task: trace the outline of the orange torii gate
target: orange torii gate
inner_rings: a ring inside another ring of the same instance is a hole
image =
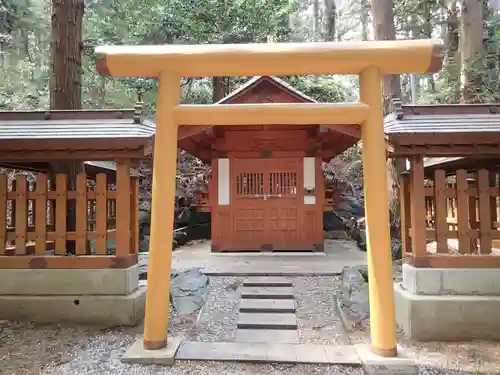
[[[429,40],[328,43],[207,45],[122,46],[97,47],[97,70],[101,75],[127,77],[158,77],[157,122],[154,158],[151,236],[143,348],[151,350],[164,348],[167,344],[171,260],[172,256],[172,232],[164,229],[173,227],[178,125],[293,124],[299,125],[315,123],[325,125],[360,124],[362,129],[363,157],[368,254],[372,352],[381,356],[390,357],[397,355],[391,256],[390,251],[389,216],[386,163],[386,146],[384,137],[381,83],[382,74],[433,73],[440,70],[443,58],[442,42]],[[180,105],[180,76],[195,77],[199,76],[318,75],[323,74],[359,74],[361,103],[337,104],[326,103],[304,104]]]

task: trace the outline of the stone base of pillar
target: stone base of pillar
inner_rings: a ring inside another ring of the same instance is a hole
[[[395,295],[396,317],[397,323],[411,339],[426,341],[453,341],[490,339],[495,340],[500,339],[500,286],[498,282],[500,275],[500,269],[438,269],[418,268],[408,265],[403,265],[403,283],[395,284]]]
[[[66,322],[88,324],[97,324],[103,326],[126,325],[135,325],[144,317],[146,286],[139,286],[139,267],[135,265],[126,269],[78,269],[2,270],[0,274],[0,320],[23,320],[41,323],[57,323]]]

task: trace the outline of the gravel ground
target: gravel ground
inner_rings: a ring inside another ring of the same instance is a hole
[[[335,296],[340,286],[340,277],[295,277],[293,279],[296,296],[297,308],[296,315],[298,320],[299,332],[299,343],[324,344],[333,344],[344,345],[349,344],[349,338],[344,329],[335,306]]]
[[[200,314],[200,318],[197,326],[199,331],[195,341],[217,341],[230,342],[234,341],[237,327],[238,310],[240,301],[241,286],[245,278],[237,277],[210,277],[209,290],[207,300]]]
[[[105,329],[94,327],[55,325],[40,325],[0,321],[0,374],[4,375],[111,375],[158,374],[177,375],[203,371],[203,375],[277,375],[281,374],[294,375],[319,374],[330,375],[362,375],[361,368],[312,365],[263,365],[178,361],[174,367],[124,365],[118,359],[125,351],[142,333],[142,325],[130,328],[115,327]],[[340,284],[339,277],[294,277],[293,281],[296,292],[299,335],[302,343],[346,344],[368,341],[368,323],[361,324],[355,332],[345,333],[335,310],[333,297]],[[200,312],[180,317],[171,312],[170,329],[176,333],[183,333],[187,341],[234,341],[242,277],[211,277],[206,305]],[[398,342],[416,354],[418,362],[422,365],[420,375],[460,375],[485,373],[499,374],[500,343],[485,342],[465,343],[432,343],[420,344],[408,342],[401,333]]]

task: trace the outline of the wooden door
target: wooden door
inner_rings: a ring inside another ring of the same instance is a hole
[[[304,249],[299,230],[302,194],[298,187],[302,186],[302,168],[301,159],[295,158],[282,158],[280,159],[233,159],[232,190],[232,201],[234,224],[232,234],[232,244],[233,250],[295,250]]]

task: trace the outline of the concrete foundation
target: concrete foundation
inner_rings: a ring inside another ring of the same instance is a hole
[[[146,286],[139,286],[139,267],[135,265],[126,269],[53,270],[49,269],[37,270],[1,270],[0,275],[0,320],[25,320],[43,323],[55,323],[66,322],[90,324],[95,324],[103,326],[122,325],[135,325],[144,317]]]
[[[50,295],[125,295],[133,292],[138,288],[139,274],[139,266],[135,265],[125,269],[2,269],[0,273],[0,295],[29,295],[33,296]]]
[[[500,275],[500,269],[430,269],[416,268],[409,265],[403,265],[403,283],[395,285],[396,318],[398,324],[410,338],[423,341],[446,340],[455,341],[481,339],[489,339],[496,340],[500,339],[500,286],[498,282]]]
[[[365,344],[354,345],[363,365],[365,375],[417,375],[419,370],[414,358],[407,353],[401,348],[398,347],[398,357],[382,357],[373,353],[370,346]]]
[[[128,364],[157,365],[173,365],[175,361],[175,357],[182,340],[181,337],[168,337],[167,341],[167,345],[165,348],[158,350],[146,350],[143,346],[143,339],[137,340],[127,351],[122,357],[121,361]]]

